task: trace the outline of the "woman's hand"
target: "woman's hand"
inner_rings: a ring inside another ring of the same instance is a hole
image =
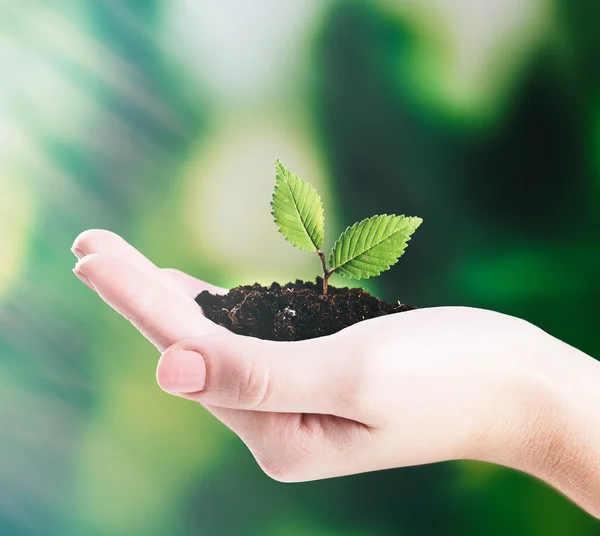
[[[74,272],[116,310],[129,320],[163,353],[157,371],[158,382],[165,391],[200,403],[241,437],[266,473],[279,481],[303,481],[388,468],[465,458],[489,461],[524,470],[551,483],[596,516],[600,516],[600,396],[600,364],[522,320],[488,311],[458,307],[422,309],[361,322],[334,335],[302,342],[273,342],[235,335],[206,319],[193,299],[200,291],[225,292],[176,270],[161,270],[119,237],[106,231],[86,231],[76,239],[73,250],[80,259]]]

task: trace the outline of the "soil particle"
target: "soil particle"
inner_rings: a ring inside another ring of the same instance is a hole
[[[416,308],[399,303],[393,304],[381,300],[362,289],[329,287],[327,296],[322,296],[322,279],[317,277],[316,282],[297,281],[283,286],[273,282],[268,288],[258,284],[235,287],[225,295],[214,295],[205,290],[195,298],[206,317],[235,333],[268,340],[285,341],[304,340],[329,335],[361,321],[389,314],[410,310]]]

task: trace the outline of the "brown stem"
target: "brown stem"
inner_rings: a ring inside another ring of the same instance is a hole
[[[317,253],[319,256],[322,264],[323,272],[323,295],[327,295],[328,285],[328,281],[334,270],[328,270],[325,255],[323,251],[317,249]]]
[[[332,275],[333,271],[334,270],[327,270],[324,275],[323,280],[323,295],[327,295],[328,283],[329,277]]]

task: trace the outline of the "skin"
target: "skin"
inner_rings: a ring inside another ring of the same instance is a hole
[[[264,471],[273,478],[285,482],[307,481],[368,471],[458,459],[482,460],[518,469],[546,481],[594,516],[600,519],[600,363],[523,320],[485,310],[462,307],[420,309],[361,322],[334,335],[302,342],[273,342],[235,335],[206,319],[193,299],[200,291],[227,292],[176,270],[158,268],[119,236],[105,230],[87,230],[76,238],[72,250],[79,259],[73,272],[153,343],[162,354],[157,369],[157,382],[164,391],[201,404],[242,439]]]

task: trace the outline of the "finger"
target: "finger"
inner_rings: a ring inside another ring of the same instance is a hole
[[[279,464],[280,459],[291,459],[290,455],[283,454],[291,450],[280,439],[285,436],[286,429],[295,429],[301,416],[297,414],[281,414],[225,408],[211,405],[203,404],[204,408],[231,430],[245,443],[252,452],[261,466],[269,473],[278,473],[271,468]],[[227,294],[227,289],[215,286],[193,277],[179,270],[166,268],[162,270],[173,278],[194,298],[203,291],[207,290],[214,294]],[[196,402],[195,398],[185,393],[172,393],[177,396]],[[191,390],[196,390],[193,385]]]
[[[133,325],[161,351],[182,339],[199,336],[224,330],[203,316],[200,308],[190,296],[181,294],[168,287],[148,273],[118,258],[100,254],[90,254],[78,262],[74,270],[80,277],[86,278],[104,301],[130,321]]]
[[[288,408],[287,401],[271,406],[265,404],[258,408],[263,411],[239,409],[211,405],[206,401],[221,400],[223,395],[237,407],[246,407],[245,398],[236,384],[251,385],[241,374],[221,391],[218,385],[213,386],[217,396],[203,398],[200,393],[177,392],[177,396],[201,403],[215,416],[239,436],[249,448],[263,470],[274,479],[287,482],[311,480],[350,473],[346,460],[350,457],[356,458],[356,449],[372,439],[371,427],[358,419],[332,416],[345,406],[341,399],[346,397],[347,393],[336,397],[336,377],[332,375],[326,387],[327,395],[306,391],[301,396],[307,395],[312,404],[292,403],[290,407],[304,408],[309,411],[285,411],[278,408]],[[205,379],[211,375],[206,373],[207,368],[198,367],[198,360],[203,361],[203,357],[195,351],[176,357],[181,348],[195,346],[191,341],[184,341],[175,345],[164,353],[157,371],[158,382],[170,392],[174,391],[173,387],[186,390],[193,390],[204,387],[204,393],[211,389]],[[205,343],[207,339],[218,339],[222,335],[211,335],[202,338]],[[329,407],[329,395],[340,403]],[[229,338],[245,341],[246,338],[230,334]],[[303,380],[294,377],[298,382],[298,389],[302,390]],[[297,394],[291,393],[289,399],[299,399]],[[327,367],[321,367],[323,374],[328,376]],[[324,348],[324,352],[330,354],[321,358],[334,357]],[[233,387],[233,396],[227,391]],[[253,338],[258,343],[265,342]],[[279,355],[281,361],[285,356]],[[376,468],[368,466],[369,470]]]
[[[76,256],[81,259],[90,254],[109,254],[113,256],[118,257],[142,269],[153,270],[158,268],[140,252],[118,235],[108,230],[94,229],[90,229],[79,234],[76,238],[71,249]]]
[[[160,386],[169,393],[185,393],[190,398],[203,404],[235,409],[281,412],[327,414],[355,418],[356,401],[363,375],[357,364],[361,361],[360,345],[348,345],[344,337],[335,335],[301,342],[276,342],[231,335],[215,334],[204,337],[180,341],[163,354],[158,366],[157,377]]]
[[[177,269],[163,268],[162,271],[177,282],[189,295],[195,298],[197,295],[204,291],[208,291],[213,294],[225,294],[229,291],[224,288],[216,286],[188,275],[188,274]]]
[[[187,292],[176,279],[169,277],[159,268],[139,251],[118,235],[110,231],[98,229],[91,229],[80,233],[75,240],[71,249],[80,260],[91,254],[102,254],[121,259],[145,272],[164,284],[175,292],[184,296],[189,296]]]

